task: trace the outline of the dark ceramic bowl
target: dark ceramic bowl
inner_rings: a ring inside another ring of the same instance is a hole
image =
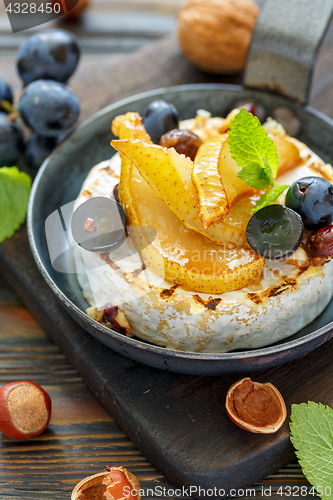
[[[94,164],[111,157],[114,153],[109,141],[113,138],[110,128],[112,120],[115,116],[131,111],[142,113],[153,99],[163,98],[177,106],[181,119],[193,117],[198,108],[209,110],[216,116],[224,116],[235,101],[243,98],[250,101],[254,99],[262,103],[269,114],[276,106],[286,106],[292,109],[299,118],[302,124],[298,138],[304,142],[326,161],[331,163],[333,159],[333,121],[308,107],[301,107],[294,102],[276,95],[229,85],[204,85],[190,85],[156,90],[125,99],[102,110],[84,123],[62,144],[53,153],[44,163],[36,178],[32,189],[28,212],[28,230],[31,249],[38,267],[44,278],[70,315],[85,329],[104,344],[124,355],[140,362],[159,368],[187,374],[212,375],[260,370],[287,362],[302,356],[333,337],[333,300],[318,318],[305,328],[286,340],[272,346],[254,350],[216,354],[189,353],[158,347],[133,338],[128,338],[99,324],[84,313],[88,305],[84,299],[74,274],[63,274],[54,270],[50,261],[45,234],[45,221],[50,214],[77,197],[83,181]]]

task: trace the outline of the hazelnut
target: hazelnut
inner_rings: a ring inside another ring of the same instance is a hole
[[[178,19],[178,36],[181,47],[186,57],[199,68],[210,73],[235,73],[243,70],[254,26],[260,10],[256,3],[250,0],[188,0],[180,11]]]
[[[193,161],[194,161],[198,149],[202,143],[201,139],[195,134],[189,131],[185,130],[173,129],[162,136],[160,140],[160,144],[162,147],[171,148],[173,147],[179,154],[183,154],[188,157]]]
[[[231,420],[237,425],[243,429],[255,433],[274,433],[281,427],[285,420],[287,415],[285,403],[281,395],[274,385],[267,383],[252,382],[250,378],[244,378],[231,386],[227,394],[226,403],[226,409]]]
[[[28,381],[20,381],[7,384],[1,387],[0,392],[0,429],[1,433],[10,438],[17,439],[25,439],[39,435],[44,431],[49,423],[51,415],[51,400],[49,395],[43,388],[38,385]]]
[[[107,467],[104,471],[86,478],[79,482],[72,491],[71,500],[96,500],[100,499],[111,500],[140,500],[140,484],[136,477],[125,468],[121,466],[111,468]]]

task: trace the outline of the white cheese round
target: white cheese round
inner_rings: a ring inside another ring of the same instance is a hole
[[[307,254],[300,248],[289,261],[274,262],[266,260],[262,278],[244,289],[217,295],[212,295],[188,291],[171,285],[142,266],[140,258],[127,238],[121,248],[105,256],[86,251],[77,246],[73,249],[78,279],[84,295],[91,306],[102,308],[105,304],[117,305],[125,315],[131,328],[130,335],[175,350],[206,353],[227,352],[237,349],[258,348],[272,344],[290,336],[311,322],[325,309],[333,294],[333,260],[316,266],[307,262]],[[77,204],[92,196],[109,196],[114,186],[119,182],[120,164],[119,156],[115,155],[111,160],[102,162],[93,168],[84,182]],[[326,168],[323,162],[304,145],[296,141],[304,157],[304,164],[276,180],[281,183],[291,183],[298,178],[308,175],[319,175],[313,168],[314,158],[321,168]]]

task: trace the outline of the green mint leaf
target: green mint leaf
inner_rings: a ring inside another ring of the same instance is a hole
[[[269,179],[271,186],[274,182],[274,180],[277,174],[274,173],[270,167],[270,166],[266,157],[264,157],[263,160],[264,166],[264,170],[266,175]],[[275,145],[274,146],[275,148]]]
[[[261,196],[257,203],[255,208],[251,211],[252,214],[256,213],[260,209],[265,207],[277,200],[277,198],[290,186],[288,185],[273,184],[273,186],[267,190],[265,194]]]
[[[261,181],[265,178],[268,179],[264,188],[266,188],[273,183],[278,171],[278,160],[277,149],[273,142],[268,136],[257,117],[255,117],[243,107],[240,111],[230,123],[229,140],[230,153],[232,157],[243,170],[246,166],[248,175],[241,172],[237,175],[245,182],[257,189],[263,189],[262,182],[258,182],[255,186],[254,177],[257,176]],[[249,168],[255,169],[257,173],[249,176]]]
[[[270,185],[273,180],[271,180],[270,174],[257,163],[249,163],[248,165],[244,166],[240,172],[236,175],[240,178],[247,184],[252,187],[256,189],[264,190]]]
[[[318,494],[322,500],[332,500],[333,496],[333,410],[329,407],[309,401],[308,403],[294,404],[292,408],[290,427],[291,433],[291,441],[296,450],[296,454],[298,458],[304,474],[309,482],[314,486]]]
[[[32,182],[30,176],[24,172],[20,172],[17,167],[2,167],[0,170],[0,243],[14,235],[14,234],[24,222],[26,218],[28,202]]]

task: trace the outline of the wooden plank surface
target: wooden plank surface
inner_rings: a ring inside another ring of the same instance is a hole
[[[175,29],[177,12],[183,0],[131,0],[119,1],[91,0],[88,8],[75,24],[68,24],[61,18],[41,26],[13,34],[10,25],[5,9],[4,3],[0,1],[0,46],[3,53],[14,54],[21,43],[33,34],[42,30],[55,27],[61,27],[71,30],[79,39],[85,55],[118,52],[124,53],[132,51],[154,41]]]
[[[31,499],[67,499],[74,484],[85,476],[100,470],[106,465],[124,465],[137,475],[144,486],[160,485],[169,487],[168,483],[142,456],[86,387],[81,378],[68,362],[55,345],[51,343],[8,286],[0,282],[0,382],[5,383],[15,379],[30,379],[42,384],[50,393],[55,404],[51,425],[46,433],[32,441],[15,443],[4,438],[0,439],[0,498]],[[225,78],[208,75],[196,70],[183,59],[175,39],[173,36],[161,42],[161,49],[169,54],[162,73],[157,56],[152,60],[153,49],[148,46],[144,47],[132,68],[131,75],[123,69],[124,56],[117,51],[102,55],[93,53],[92,44],[87,44],[88,49],[77,73],[73,78],[71,84],[80,97],[82,108],[82,120],[91,115],[97,110],[119,98],[152,88],[187,82],[224,81],[239,81],[239,78]],[[310,105],[333,117],[332,52],[333,30],[331,26],[317,60],[310,98]],[[263,497],[261,488],[273,486],[273,497],[282,498],[276,493],[280,485],[299,486],[307,484],[298,465],[292,464],[256,486],[256,497]],[[0,59],[0,75],[8,75],[8,79],[18,90],[19,84],[13,65],[13,52],[15,44],[8,43]],[[120,5],[131,7],[132,2],[124,3]],[[147,8],[151,10],[151,2],[146,2]],[[156,70],[151,69],[156,62]],[[105,0],[106,7],[111,4]]]
[[[100,470],[106,465],[124,465],[137,475],[143,488],[164,487],[168,490],[173,488],[146,461],[117,428],[113,421],[93,398],[76,373],[68,364],[62,354],[47,340],[30,315],[19,304],[13,293],[6,289],[0,296],[2,307],[0,311],[0,347],[8,364],[4,382],[10,381],[15,376],[21,379],[31,379],[43,385],[50,394],[54,405],[53,417],[47,431],[37,438],[24,442],[15,442],[5,438],[0,439],[0,498],[24,498],[63,499],[62,492],[69,492],[81,473],[83,478]],[[188,431],[191,436],[196,425],[205,426],[208,438],[210,425],[217,418],[216,411],[224,418],[222,408],[225,385],[229,386],[233,381],[231,377],[206,379],[202,377],[184,377],[150,369],[151,377],[139,388],[134,380],[142,380],[145,367],[113,353],[82,331],[81,342],[76,342],[77,333],[70,318],[66,319],[60,305],[39,276],[35,274],[32,262],[22,280],[22,268],[29,260],[23,251],[26,246],[26,233],[23,227],[16,235],[16,240],[9,240],[0,247],[0,267],[2,275],[7,277],[43,323],[48,331],[79,369],[89,384],[95,387],[99,397],[109,407],[114,406],[109,397],[119,399],[119,388],[122,400],[128,394],[134,414],[149,403],[149,391],[162,407],[160,417],[165,423],[166,411],[179,413],[179,399],[183,391],[191,393],[195,390],[196,398],[188,400]],[[262,488],[268,488],[274,498],[280,498],[281,488],[287,493],[289,488],[308,485],[298,466],[292,464],[265,480],[253,486],[256,497],[265,498]],[[207,412],[206,424],[202,422],[201,407],[207,408],[207,396],[215,398],[216,406],[211,417]],[[109,353],[109,373],[104,380],[104,386],[95,384],[94,379],[103,376],[101,360]],[[263,375],[280,387],[284,377],[279,374],[279,369],[273,369],[270,375]],[[320,353],[314,355],[314,366],[326,366],[323,354],[328,352],[324,345]],[[115,378],[123,381],[114,396],[108,393],[107,387]],[[161,399],[163,380],[170,389],[167,398]],[[252,434],[243,435],[245,446],[251,446]],[[52,309],[53,329],[47,321],[50,305]],[[229,422],[231,433],[243,432]],[[145,429],[133,431],[139,440]],[[88,351],[91,358],[90,366],[84,363]],[[134,366],[135,378],[129,381],[128,376]],[[127,417],[118,419],[121,425],[126,425]],[[161,498],[168,498],[173,495],[166,492]],[[15,272],[11,267],[14,260],[16,264]],[[184,406],[185,398],[181,398],[180,405]],[[77,346],[75,350],[70,348],[71,343]],[[66,328],[66,336],[59,335]],[[302,496],[307,499],[314,498],[310,495]],[[30,290],[30,296],[26,295],[26,289]],[[157,381],[156,375],[161,376],[161,380]],[[158,496],[150,494],[148,499]],[[178,433],[175,421],[173,427]],[[241,497],[251,498],[253,494]],[[164,450],[168,454],[168,444]],[[149,421],[152,417],[146,412]],[[4,247],[7,251],[4,259]],[[19,315],[21,311],[23,324]],[[174,447],[176,443],[169,442]]]
[[[153,479],[163,483],[161,476],[154,470],[123,433],[85,385],[82,379],[56,347],[47,337],[28,311],[24,308],[16,296],[4,282],[0,279],[0,380],[2,384],[15,380],[28,379],[42,385],[50,394],[53,404],[53,411],[51,423],[47,431],[39,437],[25,442],[16,442],[4,437],[0,438],[0,498],[58,500],[69,499],[69,493],[75,484],[84,477],[109,465],[123,464],[140,477],[143,484],[148,483]]]

